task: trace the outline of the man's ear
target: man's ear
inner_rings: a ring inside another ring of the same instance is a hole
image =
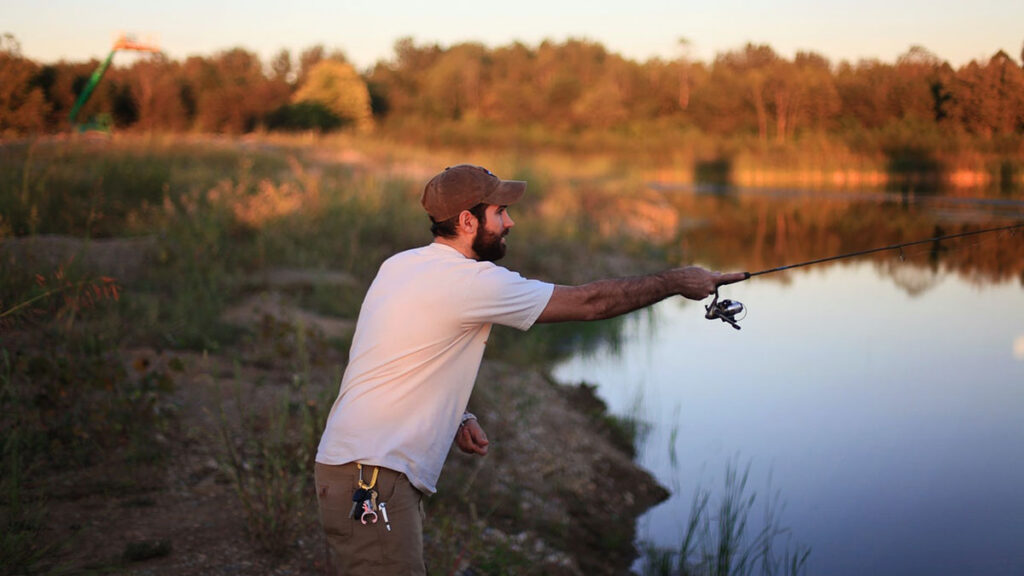
[[[465,229],[465,231],[471,234],[475,234],[479,222],[475,215],[474,215],[468,210],[463,210],[458,217],[458,221],[459,227]]]

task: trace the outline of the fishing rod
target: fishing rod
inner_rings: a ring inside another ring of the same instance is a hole
[[[923,244],[934,243],[946,240],[1002,231],[1015,230],[1024,226],[1024,221],[1016,224],[965,232],[941,235],[926,239],[906,242],[815,259],[807,261],[775,267],[755,272],[744,272],[743,281],[755,276],[769,274],[806,266],[832,261],[862,256],[868,254],[893,250],[900,250],[906,247]],[[710,320],[719,319],[736,329],[740,329],[736,316],[742,313],[745,309],[742,303],[728,299],[719,300],[719,295],[716,287],[713,301],[706,308],[706,318]]]

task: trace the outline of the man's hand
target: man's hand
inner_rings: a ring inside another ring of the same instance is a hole
[[[460,427],[456,435],[456,444],[462,451],[468,454],[475,454],[483,456],[487,454],[489,442],[484,431],[476,419],[469,419]]]
[[[701,300],[713,294],[719,285],[730,284],[744,280],[748,277],[745,272],[729,273],[722,273],[710,271],[699,267],[692,266],[670,270],[667,273],[677,287],[677,294],[692,300]]]

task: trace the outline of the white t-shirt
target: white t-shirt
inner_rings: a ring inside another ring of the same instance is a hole
[[[334,466],[355,461],[400,471],[422,492],[432,493],[472,391],[493,322],[523,330],[530,328],[549,302],[554,285],[526,278],[496,264],[469,259],[448,245],[435,243],[394,255],[382,265],[363,302],[352,343],[350,358],[318,449],[316,461]]]

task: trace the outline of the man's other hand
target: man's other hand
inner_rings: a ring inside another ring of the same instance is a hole
[[[456,435],[456,443],[460,450],[468,454],[475,454],[483,456],[487,454],[489,442],[484,431],[476,419],[469,419],[459,429]]]

